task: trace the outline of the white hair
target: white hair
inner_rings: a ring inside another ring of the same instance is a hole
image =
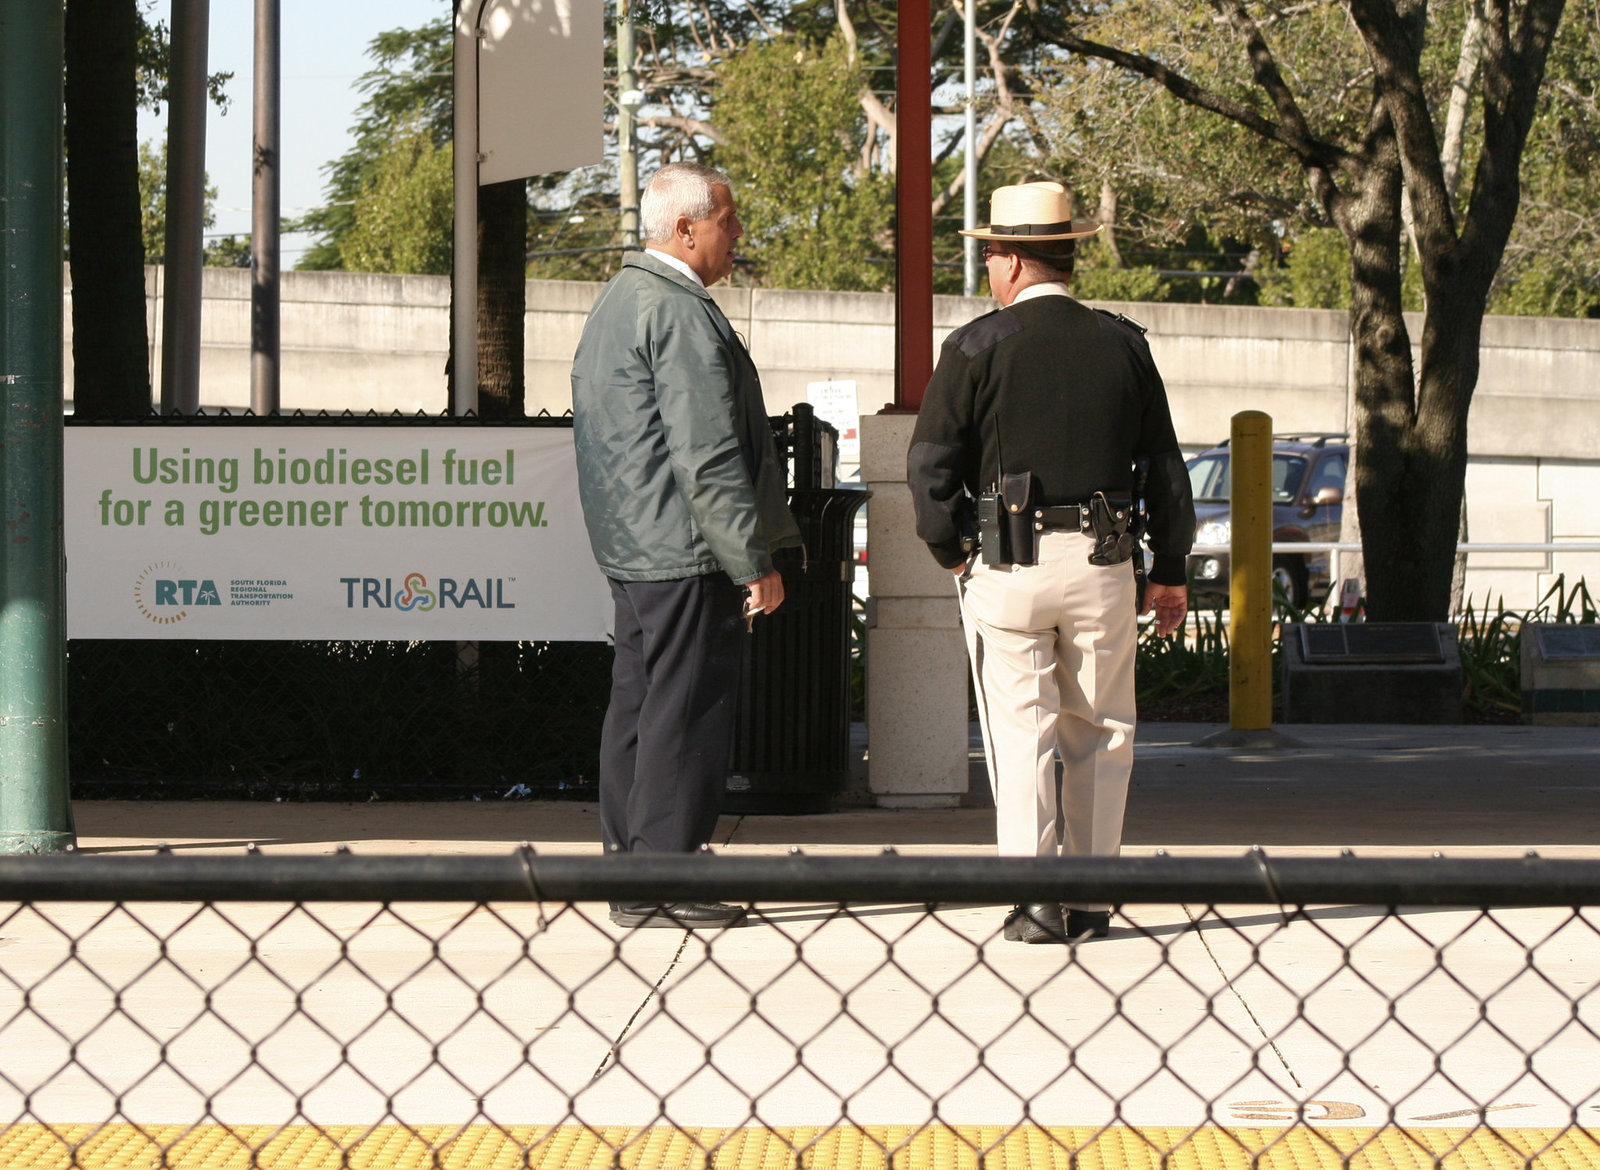
[[[678,217],[684,215],[691,223],[707,218],[714,207],[714,187],[732,188],[727,174],[695,163],[681,162],[665,165],[653,175],[640,201],[640,219],[645,242],[661,243],[671,239]]]

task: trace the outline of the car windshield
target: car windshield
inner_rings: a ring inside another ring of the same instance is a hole
[[[1193,498],[1198,502],[1228,502],[1230,489],[1228,472],[1229,460],[1226,454],[1202,456],[1189,462],[1188,466]]]
[[[1188,464],[1192,495],[1197,502],[1214,503],[1228,503],[1231,489],[1230,461],[1227,453],[1206,454],[1191,460]],[[1295,499],[1305,474],[1306,460],[1301,456],[1274,452],[1272,466],[1272,496],[1275,503],[1289,502]]]

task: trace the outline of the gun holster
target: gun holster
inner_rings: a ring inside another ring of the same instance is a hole
[[[1089,503],[1091,530],[1095,541],[1088,558],[1090,564],[1098,566],[1118,565],[1134,557],[1137,542],[1135,535],[1135,506],[1132,501],[1112,503],[1103,492],[1096,491],[1091,497]]]
[[[1036,532],[1032,515],[1036,482],[1031,472],[1003,475],[998,485],[979,495],[978,519],[981,554],[986,565],[1031,565],[1036,563]]]

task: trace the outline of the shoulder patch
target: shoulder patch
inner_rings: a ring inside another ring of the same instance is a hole
[[[1114,313],[1106,309],[1096,308],[1094,311],[1103,317],[1133,330],[1141,337],[1145,336],[1148,331],[1146,327],[1121,313]]]
[[[972,359],[1005,338],[1021,331],[1023,327],[1014,315],[997,309],[977,318],[954,332],[947,341],[957,346],[965,356]]]

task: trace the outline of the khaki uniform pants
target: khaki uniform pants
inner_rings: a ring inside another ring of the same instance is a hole
[[[1134,670],[1137,630],[1132,563],[1095,567],[1086,562],[1093,539],[1077,532],[1045,532],[1039,537],[1037,565],[1001,567],[976,562],[961,584],[961,608],[996,809],[998,854],[1005,856],[1117,855],[1120,847],[1136,720]],[[1056,753],[1064,766],[1058,799]]]

